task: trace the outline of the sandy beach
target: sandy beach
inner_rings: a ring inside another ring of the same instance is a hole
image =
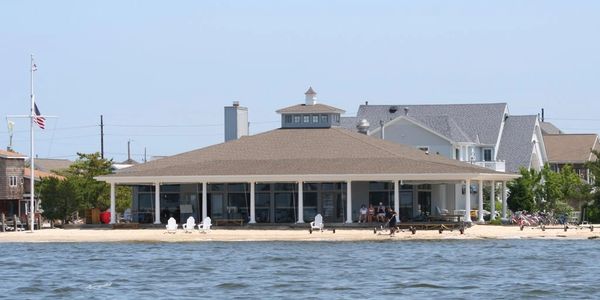
[[[310,234],[308,230],[292,229],[286,230],[262,229],[215,229],[208,233],[201,233],[196,230],[192,233],[186,233],[180,228],[174,235],[159,229],[127,229],[123,230],[103,229],[45,229],[36,231],[32,233],[27,231],[0,233],[0,243],[15,242],[32,242],[36,243],[53,242],[199,242],[222,241],[360,241],[409,240],[488,239],[600,239],[600,228],[591,231],[588,227],[577,229],[573,227],[566,232],[557,226],[543,231],[538,228],[526,228],[522,231],[517,226],[503,226],[477,225],[467,229],[463,235],[458,231],[445,231],[441,234],[437,231],[431,230],[427,231],[423,230],[418,231],[413,235],[410,231],[398,232],[392,238],[385,232],[374,234],[373,229],[348,229],[340,228],[335,231],[314,232]]]

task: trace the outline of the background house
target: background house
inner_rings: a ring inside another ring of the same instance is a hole
[[[0,150],[0,213],[4,213],[7,217],[11,217],[14,215],[19,215],[19,202],[23,199],[24,173],[25,160],[26,156],[16,152]]]
[[[418,105],[360,105],[356,117],[344,117],[341,124],[346,128],[402,144],[414,146],[424,151],[471,163],[498,171],[517,173],[520,167],[540,169],[547,161],[540,123],[537,116],[510,116],[506,103],[474,104]]]
[[[600,150],[600,141],[597,134],[546,134],[544,137],[548,154],[548,162],[551,169],[557,172],[561,170],[566,165],[571,165],[574,171],[579,175],[581,179],[587,183],[593,183],[592,175],[586,165],[588,162],[595,161],[597,157],[591,152]]]

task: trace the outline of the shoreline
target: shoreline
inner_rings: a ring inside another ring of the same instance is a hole
[[[578,229],[575,225],[566,231],[561,227],[548,227],[544,232],[539,228],[526,227],[522,232],[518,226],[476,225],[465,230],[463,235],[458,230],[450,231],[445,231],[440,234],[437,230],[421,230],[413,234],[407,230],[396,233],[392,238],[386,231],[375,234],[372,229],[349,229],[337,228],[335,233],[331,230],[320,232],[316,231],[311,234],[307,230],[293,229],[214,229],[207,233],[201,233],[197,230],[187,234],[181,228],[174,234],[166,233],[165,229],[42,229],[32,233],[27,231],[11,232],[0,232],[0,244],[5,243],[108,243],[129,242],[133,243],[154,242],[176,243],[181,242],[328,242],[395,241],[412,241],[475,240],[505,240],[530,239],[575,240],[600,239],[600,232],[591,231],[589,227]]]

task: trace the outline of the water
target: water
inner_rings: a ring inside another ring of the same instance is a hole
[[[555,240],[485,240],[481,241],[396,241],[374,242],[242,242],[162,243],[105,243],[1,244],[0,264],[3,270],[0,282],[0,297],[33,299],[46,298],[93,299],[166,298],[197,298],[236,299],[279,298],[303,299],[310,298],[345,299],[384,298],[427,298],[442,297],[451,299],[488,298],[496,299],[517,298],[565,298],[592,299],[600,297],[598,278],[600,271],[600,240],[565,241]]]

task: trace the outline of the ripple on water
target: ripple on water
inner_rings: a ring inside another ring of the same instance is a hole
[[[591,263],[600,260],[596,241],[526,240],[502,240],[464,241],[399,241],[336,243],[245,242],[241,243],[175,243],[37,244],[33,247],[27,244],[2,244],[4,265],[18,266],[17,272],[12,272],[0,282],[0,290],[19,295],[25,298],[65,298],[86,299],[101,293],[103,298],[191,298],[203,295],[225,299],[248,298],[344,298],[359,299],[372,297],[375,290],[386,299],[399,296],[449,298],[470,298],[484,294],[494,298],[587,298],[600,292],[594,277],[588,274],[600,274],[600,265]],[[44,275],[31,278],[29,270],[40,266],[40,262],[44,262]],[[36,249],[23,257],[24,249]]]

